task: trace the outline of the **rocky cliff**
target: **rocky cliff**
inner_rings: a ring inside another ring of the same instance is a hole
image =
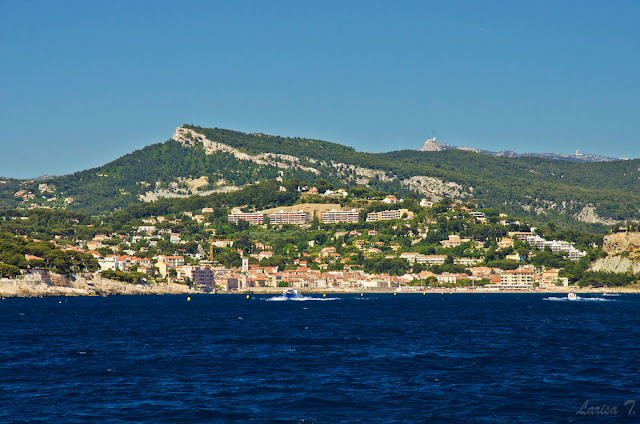
[[[631,272],[636,273],[640,272],[640,232],[619,232],[613,234],[605,235],[603,242],[603,250],[607,252],[609,256],[598,260],[592,265],[591,269],[595,271],[601,271],[617,273]]]
[[[617,233],[611,234],[604,237],[603,248],[609,255],[618,255],[622,254],[632,259],[640,258],[640,232],[619,232]]]

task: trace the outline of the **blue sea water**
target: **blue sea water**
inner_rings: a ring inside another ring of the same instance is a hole
[[[186,296],[132,296],[10,299],[0,300],[0,422],[42,423],[456,423],[640,422],[640,345],[640,295],[598,296],[571,302],[537,294],[364,294],[355,294],[296,301],[274,301],[265,295],[193,295],[188,302]]]

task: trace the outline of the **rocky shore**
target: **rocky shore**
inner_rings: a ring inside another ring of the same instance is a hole
[[[184,294],[203,293],[182,284],[168,283],[130,284],[102,278],[98,275],[68,277],[52,274],[54,275],[44,275],[39,278],[5,279],[0,279],[0,297],[29,297],[52,296],[96,296],[119,295],[143,295]]]

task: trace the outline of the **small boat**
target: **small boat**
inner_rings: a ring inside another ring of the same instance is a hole
[[[282,296],[288,299],[299,299],[303,298],[303,297],[302,293],[298,290],[291,289],[287,289],[283,291]]]
[[[567,298],[570,300],[577,300],[578,298],[578,297],[575,292],[570,292],[569,294],[568,292]]]

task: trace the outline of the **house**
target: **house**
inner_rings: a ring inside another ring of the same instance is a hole
[[[438,283],[443,284],[455,284],[460,280],[467,280],[471,278],[467,275],[465,274],[443,273],[435,276],[437,277]]]
[[[462,265],[467,267],[472,266],[482,261],[481,259],[473,258],[466,258],[462,257],[464,258],[455,258],[453,263],[457,264]]]
[[[447,256],[445,255],[421,255],[416,258],[416,263],[422,264],[433,265],[442,265],[445,263]]]
[[[472,267],[470,269],[472,273],[472,277],[475,279],[480,279],[487,278],[493,274],[493,269],[488,267]]]
[[[382,200],[383,203],[393,204],[398,203],[398,199],[394,196],[392,195],[388,195],[390,196],[386,196],[385,199]]]
[[[555,269],[548,269],[542,273],[542,277],[541,284],[546,287],[558,285],[567,286],[569,282],[567,277],[559,277],[559,271],[561,270]]]
[[[87,242],[87,249],[90,250],[95,250],[103,247],[103,243],[99,241],[91,241]]]
[[[35,260],[44,261],[45,261],[45,259],[41,257],[35,256],[36,255],[25,254],[25,259],[29,261]]]
[[[444,240],[440,241],[440,242],[444,248],[448,248],[460,246],[460,245],[468,242],[471,240],[466,238],[462,239],[459,235],[448,235],[448,240]]]
[[[503,237],[497,244],[499,249],[504,249],[508,248],[513,247],[513,239]]]
[[[271,251],[260,251],[258,255],[258,259],[260,260],[268,258],[270,258],[273,256],[273,252]]]
[[[184,256],[165,256],[167,257],[162,257],[164,260],[170,267],[174,268],[178,266],[182,266],[186,263],[185,262]]]
[[[512,260],[518,262],[521,260],[520,254],[516,252],[515,254],[506,255],[505,258],[507,260]]]
[[[415,263],[417,258],[422,255],[416,252],[403,252],[405,253],[401,253],[399,257],[406,260],[410,263]]]

